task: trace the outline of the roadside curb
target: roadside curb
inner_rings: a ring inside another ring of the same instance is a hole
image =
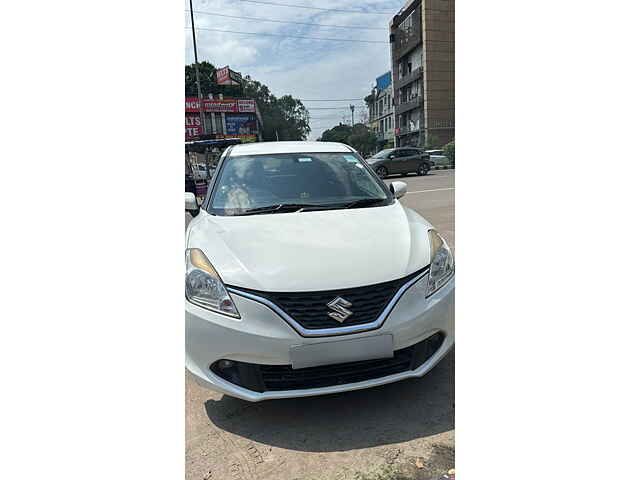
[[[439,165],[431,167],[434,170],[442,170],[451,169],[455,169],[455,165]]]

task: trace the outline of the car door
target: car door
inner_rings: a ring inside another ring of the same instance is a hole
[[[421,162],[421,151],[417,149],[409,149],[407,152],[405,167],[405,172],[416,172]]]
[[[416,150],[411,148],[405,148],[407,149],[402,149],[397,167],[397,173],[408,173],[417,170],[417,165],[413,165],[416,161]]]
[[[389,159],[386,163],[387,169],[390,174],[402,173],[401,167],[403,160],[403,153],[404,149],[395,149],[389,155]]]

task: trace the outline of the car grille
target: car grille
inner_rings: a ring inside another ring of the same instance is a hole
[[[399,289],[410,280],[424,272],[426,267],[406,277],[392,281],[367,286],[337,290],[310,292],[265,292],[233,287],[237,290],[246,292],[267,299],[279,307],[304,328],[311,330],[337,328],[370,323],[376,320]],[[353,304],[348,308],[353,314],[341,323],[328,316],[331,311],[327,305],[338,296]]]
[[[353,383],[380,378],[395,374],[417,369],[436,353],[444,341],[444,335],[439,332],[414,345],[394,352],[393,358],[369,360],[297,369],[293,369],[291,365],[263,365],[240,362],[233,362],[233,367],[221,369],[219,366],[222,361],[214,363],[211,367],[213,373],[241,387],[258,392],[297,390],[326,387]]]

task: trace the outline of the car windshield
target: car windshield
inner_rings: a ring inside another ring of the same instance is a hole
[[[388,154],[393,150],[391,149],[386,149],[379,152],[372,157],[370,158],[386,158]]]
[[[370,207],[388,205],[393,201],[393,197],[380,180],[366,168],[356,154],[346,153],[288,153],[231,157],[224,160],[221,171],[216,182],[208,208],[209,213],[216,215],[240,215],[362,207]]]

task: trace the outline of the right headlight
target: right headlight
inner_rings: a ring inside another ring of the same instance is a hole
[[[430,252],[431,258],[426,295],[426,297],[430,296],[443,286],[454,274],[454,262],[452,253],[446,242],[436,230],[429,230],[428,233],[430,245]]]
[[[222,281],[222,280],[205,255],[200,249],[194,248],[186,249],[186,265],[185,294],[188,301],[209,310],[237,318],[241,318],[235,305]]]

